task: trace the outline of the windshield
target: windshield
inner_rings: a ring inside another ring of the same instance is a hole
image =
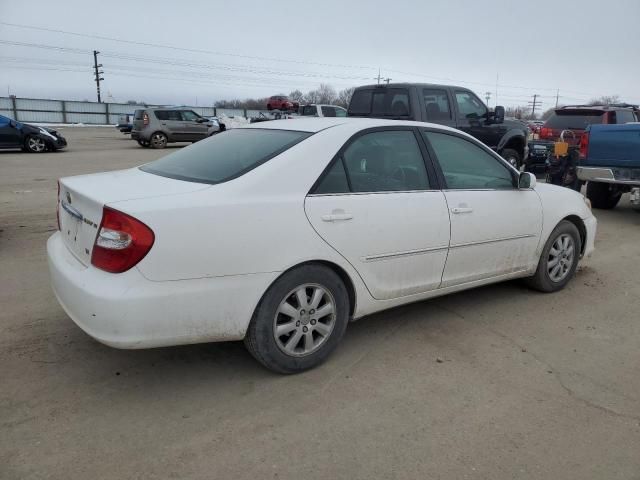
[[[307,132],[267,129],[235,129],[214,136],[153,162],[139,167],[143,171],[171,178],[195,182],[212,184],[224,182],[240,176],[288,149],[312,134]]]
[[[586,129],[587,126],[593,124],[599,124],[603,123],[604,115],[604,111],[590,110],[579,110],[575,111],[558,111],[549,118],[544,126],[555,129]]]

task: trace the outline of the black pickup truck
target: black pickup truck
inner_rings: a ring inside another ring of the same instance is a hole
[[[471,91],[462,87],[444,85],[405,83],[361,86],[355,89],[348,108],[348,116],[397,119],[421,121],[450,126],[461,130],[475,137],[497,152],[516,168],[520,167],[528,152],[527,144],[528,128],[523,122],[504,119],[505,107],[497,106],[493,112]]]

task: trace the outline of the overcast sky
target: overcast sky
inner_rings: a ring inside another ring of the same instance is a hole
[[[600,95],[618,95],[625,101],[640,103],[640,0],[524,1],[399,1],[294,0],[270,1],[120,1],[66,0],[62,2],[31,0],[27,4],[8,0],[0,0],[0,92],[0,97],[9,93],[22,97],[81,99],[96,99],[91,67],[94,49],[101,51],[99,61],[104,65],[103,100],[124,101],[132,99],[149,102],[211,105],[215,100],[269,95],[316,88],[323,81],[338,89],[373,82],[379,67],[382,75],[396,81],[417,81],[468,86],[482,96],[491,91],[490,106],[495,105],[496,79],[499,105],[524,105],[534,93],[542,95],[543,109],[555,105],[556,88],[560,90],[560,103],[580,103]],[[10,23],[83,34],[76,35],[5,25]]]

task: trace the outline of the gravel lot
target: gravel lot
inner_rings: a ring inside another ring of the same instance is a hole
[[[598,211],[599,229],[595,255],[584,263],[575,280],[561,293],[545,295],[529,291],[517,282],[504,283],[388,311],[350,324],[344,342],[326,364],[306,374],[283,377],[264,370],[246,353],[242,343],[200,345],[140,351],[120,351],[98,344],[77,328],[58,305],[50,289],[44,243],[56,228],[55,207],[57,177],[130,167],[163,156],[179,146],[160,151],[143,149],[113,128],[65,128],[70,145],[67,151],[38,155],[0,151],[0,479],[194,478],[249,479],[376,479],[387,478],[428,479],[640,479],[640,215],[632,210],[626,197],[614,211]]]

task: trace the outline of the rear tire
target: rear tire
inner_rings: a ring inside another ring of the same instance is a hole
[[[151,135],[150,142],[150,146],[155,149],[161,149],[165,148],[168,142],[168,138],[167,137],[164,133],[160,132],[156,132]]]
[[[588,182],[587,184],[586,195],[594,208],[603,209],[612,209],[617,205],[622,195],[622,193],[614,186],[606,183],[594,182]]]
[[[149,148],[149,142],[144,140],[137,140],[137,143],[141,146],[145,148]]]
[[[540,257],[536,273],[531,277],[524,280],[532,288],[542,292],[549,293],[563,289],[574,276],[582,249],[581,238],[577,227],[571,222],[564,220],[558,224],[549,237]]]
[[[522,164],[522,160],[519,152],[514,149],[508,148],[502,151],[501,155],[503,159],[504,159],[515,168],[519,171]]]
[[[296,373],[315,367],[323,362],[336,347],[344,335],[349,319],[349,298],[345,285],[337,274],[330,269],[323,266],[310,264],[298,267],[287,272],[275,281],[267,291],[256,308],[248,329],[244,342],[250,353],[265,367],[275,372],[287,374]]]

